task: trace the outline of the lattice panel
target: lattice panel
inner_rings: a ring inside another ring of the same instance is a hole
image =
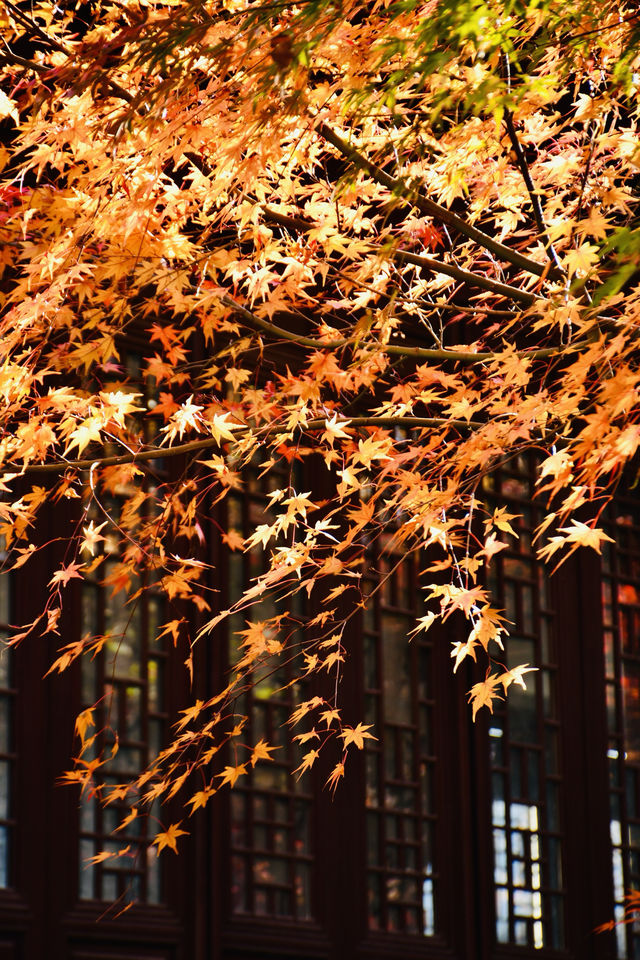
[[[436,931],[434,841],[436,818],[434,803],[435,759],[432,734],[433,728],[432,650],[422,633],[410,642],[408,635],[414,625],[418,603],[415,558],[394,553],[381,538],[378,556],[369,557],[374,569],[366,579],[365,588],[370,594],[364,618],[366,722],[374,725],[378,741],[366,740],[367,872],[369,929],[430,936]]]
[[[499,505],[519,516],[510,522],[520,538],[491,560],[489,583],[495,604],[503,609],[511,625],[505,653],[507,667],[529,662],[539,670],[526,676],[526,691],[512,684],[505,703],[495,705],[490,725],[496,936],[497,942],[560,949],[564,946],[565,908],[562,871],[563,837],[560,809],[562,785],[558,709],[556,693],[557,659],[548,581],[543,565],[537,561],[531,537],[540,518],[532,502],[534,490],[534,461],[520,456],[509,466],[485,481],[485,497],[490,510]]]
[[[160,750],[168,724],[164,691],[167,655],[163,641],[157,642],[158,625],[163,622],[162,597],[143,594],[135,607],[125,606],[126,594],[121,592],[113,596],[97,583],[84,582],[83,590],[83,633],[109,636],[104,649],[94,660],[84,656],[82,664],[82,696],[85,705],[101,702],[96,712],[98,728],[106,728],[97,741],[101,748],[109,748],[114,739],[112,730],[118,731],[119,747],[117,754],[102,770],[102,782],[108,785],[124,782],[141,771]],[[160,812],[150,807],[150,827],[145,816],[136,818],[123,832],[110,836],[130,811],[131,795],[126,802],[116,802],[104,807],[94,798],[84,798],[81,807],[80,842],[80,899],[115,900],[119,898],[150,903],[161,903],[160,863],[154,849],[148,849],[148,832],[152,837],[157,831],[153,825]],[[131,855],[87,867],[87,859],[102,851],[116,851],[131,844]],[[103,571],[108,575],[108,562]]]
[[[3,647],[2,641],[7,639],[10,614],[10,576],[3,573],[0,577],[0,888],[10,887],[12,878],[11,864],[14,835],[14,811],[12,801],[12,790],[14,770],[16,760],[13,730],[15,693],[12,674],[13,660],[12,651]]]
[[[606,530],[616,542],[603,544],[602,579],[602,594],[607,710],[610,813],[610,830],[614,887],[615,917],[618,921],[624,916],[624,891],[640,888],[640,504],[636,501],[621,498],[614,503],[608,512]],[[640,958],[640,923],[616,927],[616,954],[618,958]]]
[[[238,780],[230,796],[232,828],[231,839],[231,910],[236,915],[276,916],[302,922],[312,917],[311,799],[308,776],[299,781],[291,773],[301,762],[303,750],[292,739],[292,732],[286,721],[303,696],[300,684],[289,688],[288,683],[300,673],[296,658],[300,652],[301,633],[289,624],[280,637],[286,641],[287,653],[261,664],[254,672],[252,689],[239,699],[236,705],[237,712],[248,716],[245,742],[253,744],[261,739],[278,748],[269,763],[259,763]],[[272,490],[286,488],[292,481],[288,473],[270,473],[269,477],[260,478],[256,469],[244,472],[245,493],[228,499],[228,527],[246,537],[261,523],[274,522],[266,507],[267,494]],[[228,558],[230,603],[237,600],[250,582],[265,570],[265,557],[259,548],[243,554],[231,553]],[[273,598],[267,593],[259,603],[248,609],[245,616],[234,616],[230,625],[231,633],[245,629],[247,621],[266,621],[277,613]],[[304,618],[303,603],[298,596],[286,600],[285,607],[301,625]],[[232,637],[231,658],[237,656],[237,637]]]
[[[101,770],[101,780],[105,785],[127,782],[146,767],[166,741],[169,724],[166,710],[167,640],[157,640],[160,625],[166,620],[166,602],[160,593],[146,589],[149,576],[145,573],[131,583],[119,564],[119,535],[113,523],[109,525],[104,546],[105,559],[95,575],[83,582],[81,635],[108,637],[99,655],[82,657],[82,706],[96,705],[97,749],[109,752],[117,731],[119,751]],[[84,796],[80,811],[80,899],[135,901],[157,904],[162,901],[161,864],[148,842],[158,831],[162,816],[157,804],[143,808],[148,815],[135,818],[125,829],[112,834],[128,814],[135,797],[130,794],[126,800],[103,806],[94,798]],[[132,351],[123,356],[124,380],[110,385],[111,389],[141,391],[141,358]],[[117,524],[124,501],[125,491],[101,500],[101,507],[92,502],[87,518],[98,524],[105,520],[105,513]],[[118,851],[130,844],[131,854],[88,867],[87,859],[102,851]],[[158,429],[154,418],[146,417],[143,426],[149,441]],[[150,411],[156,405],[155,391],[145,382],[145,400]],[[136,600],[127,604],[127,598],[144,586],[142,593]],[[162,461],[155,461],[154,471],[162,471]]]

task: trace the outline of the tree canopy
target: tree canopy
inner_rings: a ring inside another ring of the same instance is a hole
[[[184,645],[186,669],[192,669],[192,651],[235,613],[246,619],[228,686],[185,711],[175,739],[136,783],[156,796],[177,791],[194,765],[205,768],[220,745],[241,736],[242,718],[228,729],[235,699],[262,662],[293,655],[287,641],[292,595],[312,596],[323,612],[304,622],[299,674],[338,670],[349,649],[345,624],[363,608],[360,578],[366,544],[384,531],[396,551],[425,553],[421,583],[426,605],[415,631],[454,615],[467,619],[467,632],[452,647],[452,667],[472,658],[476,677],[469,695],[473,717],[536,664],[507,669],[500,654],[509,629],[486,588],[485,569],[515,534],[506,505],[487,510],[480,484],[498,465],[527,450],[536,452],[539,499],[547,512],[538,533],[539,556],[553,566],[579,547],[601,548],[599,517],[623,475],[631,476],[640,439],[636,198],[640,165],[638,106],[640,20],[634,4],[527,0],[410,0],[262,2],[243,0],[116,0],[74,5],[5,0],[0,11],[3,144],[0,148],[2,523],[9,571],[27,565],[40,548],[39,518],[64,497],[78,502],[63,564],[51,572],[49,600],[29,624],[15,625],[14,645],[56,630],[70,582],[99,577],[107,542],[120,559],[113,590],[162,589],[177,610],[157,631]],[[269,514],[246,537],[229,526],[222,535],[229,551],[261,550],[266,566],[230,609],[219,609],[203,547],[209,510],[241,487],[247,465],[285,479],[272,486]],[[293,719],[324,725],[337,753],[332,785],[342,777],[346,756],[376,731],[341,724],[338,685],[334,702],[319,696],[301,703]],[[264,742],[188,800],[194,809],[270,751]],[[62,645],[54,673],[103,648],[103,635]],[[143,358],[135,373],[123,364],[125,346],[133,337]],[[298,485],[296,462],[312,463],[318,488]],[[89,783],[101,761],[81,759],[74,776]],[[83,751],[93,728],[90,708],[77,722]],[[194,759],[182,760],[185,738],[207,745]],[[279,604],[276,615],[263,620],[259,605],[267,594]],[[157,843],[174,848],[181,831],[174,824]],[[317,757],[317,741],[302,762],[307,769]]]

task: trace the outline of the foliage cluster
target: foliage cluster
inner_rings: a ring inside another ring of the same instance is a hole
[[[62,497],[78,500],[78,518],[62,567],[52,572],[48,604],[10,642],[57,632],[68,583],[99,576],[106,555],[119,554],[113,591],[161,588],[177,612],[158,631],[185,646],[185,659],[233,614],[247,615],[230,684],[184,712],[174,739],[133,786],[149,800],[175,794],[196,770],[205,786],[186,797],[193,811],[271,752],[267,742],[212,776],[211,759],[228,740],[242,741],[242,718],[229,722],[235,698],[263,663],[296,655],[303,675],[337,671],[349,653],[344,626],[363,604],[359,585],[365,545],[386,529],[394,548],[427,556],[422,584],[429,611],[417,621],[416,632],[454,614],[467,620],[466,636],[453,644],[454,669],[471,657],[478,675],[469,695],[474,715],[523,679],[531,664],[508,670],[500,655],[508,627],[485,588],[485,569],[515,534],[507,507],[484,507],[480,481],[499,464],[528,449],[539,456],[539,499],[548,506],[538,539],[540,556],[553,565],[582,544],[600,551],[598,517],[640,443],[636,201],[640,161],[638,141],[638,16],[633,4],[526,0],[301,0],[297,5],[243,0],[101,0],[77,6],[4,1],[0,8],[3,141],[0,160],[2,522],[8,570],[27,565],[40,547],[38,517]],[[249,462],[266,472],[288,464],[289,482],[272,490],[269,516],[251,532],[224,530],[228,550],[263,550],[267,567],[229,611],[218,608],[202,546],[210,506],[240,487]],[[312,746],[301,767],[310,768],[327,738],[339,746],[332,786],[342,777],[348,754],[375,731],[342,725],[338,684],[334,702],[318,696],[302,703],[291,721],[305,721]],[[93,785],[105,757],[87,759],[94,716],[89,709],[78,721],[81,749],[74,778]],[[299,591],[324,612],[305,623],[301,649],[291,650],[290,597]],[[104,648],[104,635],[62,646],[54,672]],[[124,343],[132,337],[145,344],[142,368],[134,378],[120,362]],[[296,488],[295,463],[313,462],[322,493]],[[260,602],[267,594],[281,604],[276,618],[260,619]],[[174,824],[157,842],[174,849],[181,830]]]

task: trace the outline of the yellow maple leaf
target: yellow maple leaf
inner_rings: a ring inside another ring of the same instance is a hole
[[[321,439],[328,441],[332,446],[336,439],[350,439],[350,435],[345,430],[350,424],[351,420],[341,420],[339,424],[337,418],[337,413],[334,413],[333,418],[325,420],[325,428]]]
[[[83,551],[87,551],[92,556],[94,556],[96,546],[100,542],[105,540],[105,537],[100,534],[101,529],[106,526],[107,520],[96,527],[92,519],[89,524],[83,528],[83,540],[81,541],[80,548]]]
[[[471,656],[474,661],[476,660],[475,648],[477,645],[471,638],[466,642],[454,642],[450,656],[455,659],[453,671],[455,674],[459,666],[467,656]]]
[[[229,422],[229,413],[221,414],[215,414],[209,422],[209,428],[214,439],[220,446],[222,440],[235,440],[233,431],[244,428],[242,424]]]
[[[522,664],[511,669],[499,675],[498,680],[502,685],[505,692],[512,683],[515,683],[526,690],[526,685],[524,681],[524,674],[539,670],[535,667],[531,667],[527,664]]]
[[[493,713],[493,699],[502,699],[495,689],[499,681],[499,674],[492,674],[483,681],[475,684],[468,693],[469,700],[468,701],[472,706],[472,718],[474,723],[478,712],[483,706],[487,706],[490,712]]]
[[[371,724],[365,725],[360,722],[355,728],[347,728],[339,735],[343,740],[345,749],[352,743],[359,749],[363,749],[365,739],[370,739],[374,740],[378,739],[367,731],[374,725]]]
[[[320,720],[325,722],[328,729],[335,720],[340,721],[340,711],[337,709],[329,709],[320,714]]]
[[[560,528],[560,532],[566,534],[565,541],[568,543],[573,543],[579,546],[586,546],[590,547],[600,554],[602,541],[614,542],[613,538],[609,536],[599,529],[591,526],[575,519],[572,519],[570,527]]]

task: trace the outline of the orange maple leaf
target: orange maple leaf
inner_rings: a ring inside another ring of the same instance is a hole
[[[49,587],[60,583],[64,588],[70,580],[74,578],[82,579],[81,573],[79,572],[85,568],[84,564],[72,563],[55,572],[49,583]]]
[[[158,833],[151,844],[157,846],[157,855],[159,855],[163,849],[168,848],[172,850],[177,854],[177,837],[184,835],[188,835],[188,832],[180,829],[181,821],[176,824],[171,824],[166,831]]]
[[[254,746],[250,760],[252,768],[260,759],[268,760],[274,760],[269,754],[280,747],[270,747],[267,742],[262,739]]]
[[[233,787],[240,776],[248,774],[246,764],[241,764],[236,766],[227,765],[222,772],[216,775],[221,779],[219,786],[220,787],[227,783],[232,787]]]
[[[340,761],[334,767],[326,782],[325,786],[329,786],[333,793],[335,793],[339,780],[344,777],[344,764]]]

